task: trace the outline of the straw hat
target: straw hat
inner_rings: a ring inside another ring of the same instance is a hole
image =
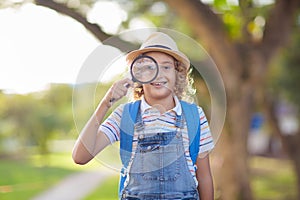
[[[182,63],[184,67],[188,70],[190,66],[190,62],[187,56],[178,50],[178,48],[174,40],[166,34],[165,34],[161,32],[154,32],[147,38],[138,50],[134,50],[130,52],[126,55],[126,58],[127,62],[131,63],[135,58],[144,53],[149,52],[156,51],[165,53],[172,56],[177,60]]]

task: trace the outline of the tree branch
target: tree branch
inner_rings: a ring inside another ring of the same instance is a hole
[[[83,25],[86,29],[90,31],[92,35],[94,35],[98,40],[107,45],[110,45],[115,47],[119,49],[123,52],[127,52],[129,51],[137,48],[137,46],[128,42],[126,42],[121,39],[117,36],[115,36],[109,35],[102,31],[98,25],[97,24],[93,24],[87,21],[86,17],[83,16],[79,13],[73,9],[69,8],[69,7],[62,3],[58,3],[52,0],[35,0],[36,5],[38,5],[46,7],[54,10],[60,13],[70,17],[74,19]]]
[[[267,20],[262,43],[260,48],[268,61],[277,51],[281,47],[286,44],[289,38],[294,20],[295,20],[296,12],[300,5],[299,0],[277,0]]]

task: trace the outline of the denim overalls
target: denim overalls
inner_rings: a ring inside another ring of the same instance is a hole
[[[124,188],[121,198],[123,200],[136,200],[140,199],[145,200],[173,200],[177,199],[194,200],[200,200],[195,182],[188,168],[185,156],[181,128],[183,128],[183,121],[181,117],[176,115],[176,121],[175,126],[177,127],[176,131],[150,134],[144,134],[144,126],[140,112],[138,114],[135,130],[138,136],[135,156],[131,164],[128,183]]]

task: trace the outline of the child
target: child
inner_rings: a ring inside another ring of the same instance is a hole
[[[73,154],[74,162],[78,164],[86,164],[97,154],[103,150],[107,145],[120,140],[122,147],[121,121],[125,104],[121,105],[100,125],[106,113],[113,103],[126,95],[129,87],[133,87],[134,98],[139,101],[137,120],[133,123],[140,124],[133,132],[129,159],[127,165],[123,164],[120,186],[120,199],[191,199],[212,200],[214,195],[213,184],[208,155],[204,157],[199,155],[203,155],[212,149],[214,145],[205,115],[201,107],[196,107],[199,114],[199,119],[193,119],[200,121],[201,140],[196,147],[200,147],[194,164],[189,147],[189,137],[187,123],[180,101],[189,85],[188,73],[190,64],[189,60],[183,53],[179,51],[175,42],[167,34],[156,32],[149,36],[139,49],[126,54],[126,59],[130,65],[134,59],[141,55],[146,55],[155,59],[159,67],[159,75],[149,84],[138,84],[127,78],[114,83],[100,103],[82,131],[74,147]]]

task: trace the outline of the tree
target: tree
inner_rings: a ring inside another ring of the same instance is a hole
[[[7,125],[0,128],[1,132],[5,137],[13,139],[18,142],[18,147],[17,152],[24,156],[28,146],[36,146],[39,154],[45,154],[49,152],[48,145],[49,140],[59,134],[63,134],[66,136],[68,132],[70,132],[73,123],[71,109],[71,96],[72,91],[71,87],[58,86],[44,92],[46,94],[39,93],[39,94],[15,95],[8,95],[1,97],[6,103],[4,108],[0,110],[0,114],[4,117],[2,123]]]
[[[190,29],[190,34],[202,42],[213,58],[221,72],[225,85],[227,96],[228,105],[227,120],[221,142],[218,146],[225,146],[223,153],[224,162],[222,165],[219,182],[220,182],[222,194],[222,199],[241,199],[245,200],[253,198],[249,181],[249,176],[247,148],[247,141],[248,131],[251,115],[257,103],[262,101],[265,93],[266,77],[272,60],[283,46],[288,43],[293,23],[296,17],[296,12],[299,7],[299,0],[278,0],[271,6],[264,9],[268,12],[261,12],[256,4],[251,0],[240,0],[234,11],[226,2],[226,0],[215,0],[215,6],[213,7],[198,0],[166,0],[164,1],[175,13],[168,9],[168,15],[177,16],[183,19]],[[86,13],[80,9],[83,4],[90,6],[93,4],[89,1],[81,1],[79,6],[71,8],[67,6],[69,1],[65,1],[65,3],[60,3],[50,0],[35,0],[36,4],[48,7],[73,18],[84,25],[93,34],[101,41],[106,39],[110,36],[105,33],[96,25],[91,23],[86,20]],[[230,24],[227,17],[230,16],[230,12],[235,12],[240,16],[234,38],[231,34]],[[142,7],[143,10],[152,3],[146,0]],[[120,47],[125,43],[120,42]],[[121,2],[125,4],[126,0]],[[298,144],[295,148],[299,148]]]

